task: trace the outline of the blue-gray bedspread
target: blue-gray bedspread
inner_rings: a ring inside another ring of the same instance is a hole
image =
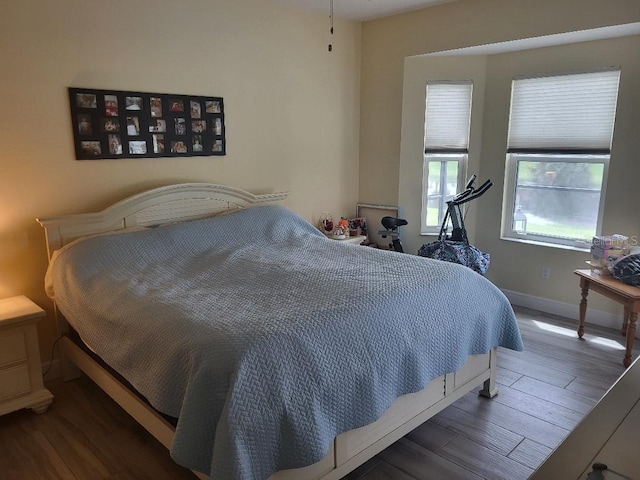
[[[398,396],[422,389],[433,378],[458,369],[470,354],[484,353],[498,345],[521,351],[521,336],[509,302],[491,282],[464,266],[421,257],[344,244],[327,238],[305,220],[281,206],[259,206],[214,218],[125,233],[92,237],[62,248],[47,273],[58,308],[95,352],[120,373],[160,411],[179,419],[171,454],[177,463],[220,479],[267,479],[274,471],[311,464],[323,458],[336,434],[375,421]]]

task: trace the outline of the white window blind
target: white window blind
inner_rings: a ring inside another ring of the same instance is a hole
[[[471,110],[472,82],[447,82],[445,83],[428,83],[426,97],[425,132],[425,153],[447,151],[454,151],[467,152],[469,143],[470,115]]]
[[[610,149],[615,117],[620,71],[616,69],[587,73],[542,77],[517,79],[513,81],[508,147],[510,152],[544,150],[609,153]]]

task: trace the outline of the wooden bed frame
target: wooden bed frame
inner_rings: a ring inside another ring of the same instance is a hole
[[[269,480],[309,480],[313,479],[338,480],[482,383],[481,395],[491,398],[497,394],[495,381],[496,347],[486,354],[470,356],[462,369],[434,379],[420,392],[402,396],[374,423],[339,435],[332,443],[325,458],[316,464],[299,469],[276,472]],[[49,259],[54,251],[80,237],[119,230],[124,228],[152,226],[212,216],[219,213],[258,204],[280,202],[288,196],[288,192],[256,195],[230,186],[201,183],[186,183],[156,188],[125,199],[99,212],[37,219],[45,229]],[[78,368],[88,376],[158,440],[169,449],[172,443],[175,429],[166,419],[66,335],[71,330],[65,319],[56,311],[59,331],[65,335],[61,340],[61,365],[65,381],[80,375]],[[209,478],[200,473],[193,472],[201,479]]]

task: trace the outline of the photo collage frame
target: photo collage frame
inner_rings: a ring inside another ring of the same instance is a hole
[[[77,160],[195,156],[220,156],[226,154],[224,111],[223,98],[185,95],[69,88],[69,95],[76,156]]]

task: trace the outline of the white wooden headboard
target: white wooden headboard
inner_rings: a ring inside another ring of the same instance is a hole
[[[258,204],[280,202],[288,196],[289,192],[256,195],[237,188],[218,184],[200,183],[184,183],[155,188],[124,199],[99,212],[44,218],[39,218],[38,222],[45,228],[49,259],[55,250],[80,237],[137,226],[151,226],[208,217],[221,212]]]

